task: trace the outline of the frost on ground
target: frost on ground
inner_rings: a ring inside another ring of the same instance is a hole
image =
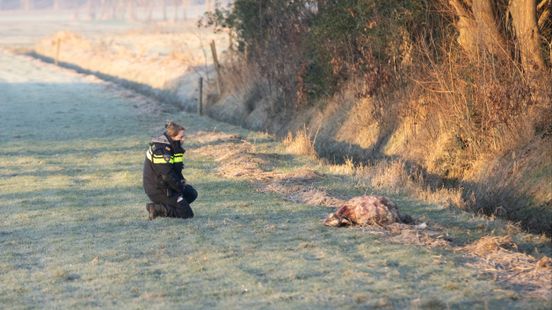
[[[342,199],[332,197],[322,190],[309,186],[323,175],[309,168],[302,168],[291,171],[274,171],[269,165],[283,155],[273,153],[269,154],[256,152],[255,145],[241,137],[220,132],[209,133],[201,132],[192,137],[207,144],[193,151],[200,155],[212,157],[218,164],[218,172],[220,176],[227,178],[238,178],[250,181],[259,181],[259,192],[273,192],[281,194],[289,201],[310,205],[322,205],[330,207],[335,207],[342,203]]]
[[[458,249],[501,227],[484,219],[399,197],[392,197],[400,207],[428,226],[410,226],[412,242],[402,240],[406,227],[342,229],[327,229],[320,220],[340,201],[361,194],[346,177],[333,174],[320,163],[287,154],[271,137],[181,112],[92,77],[83,76],[26,58],[2,52],[0,56],[0,256],[0,304],[14,308],[123,307],[129,306],[171,308],[227,307],[232,308],[328,308],[354,307],[421,308],[427,307],[494,308],[546,308],[550,297],[531,294],[547,287],[526,276],[531,269],[517,275],[510,273],[488,276],[478,264],[495,260],[505,267],[499,272],[511,272],[518,264],[507,264],[496,257],[473,257]],[[158,133],[168,118],[187,126],[186,179],[199,190],[200,198],[192,205],[197,216],[191,220],[162,219],[148,222],[145,207],[146,198],[141,187],[141,169],[149,137]],[[516,259],[522,259],[523,247],[538,246],[539,237],[516,233],[511,236],[521,251],[508,249]],[[534,263],[542,280],[550,275],[549,263],[527,257],[527,266]],[[423,241],[440,239],[433,231],[452,238],[453,244],[434,248]],[[533,240],[522,243],[520,236]]]
[[[198,94],[198,80],[202,76],[205,84],[210,83],[215,78],[212,66],[213,62],[209,46],[212,41],[217,45],[218,57],[222,59],[228,43],[227,35],[220,34],[214,34],[206,29],[198,28],[193,21],[176,24],[156,24],[156,26],[143,26],[129,31],[116,33],[104,34],[100,36],[87,35],[72,31],[61,31],[43,38],[34,45],[33,51],[39,54],[95,72],[100,72],[114,79],[121,79],[147,86],[157,91],[166,92],[164,96],[172,96],[177,98],[181,105],[189,110],[196,109]]]

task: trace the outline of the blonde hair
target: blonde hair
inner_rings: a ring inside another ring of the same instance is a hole
[[[186,129],[182,126],[178,124],[171,121],[168,121],[165,126],[167,134],[171,137],[171,138],[176,136],[180,133],[179,132],[184,130]]]

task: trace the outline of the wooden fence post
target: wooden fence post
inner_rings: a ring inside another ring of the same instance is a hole
[[[222,84],[221,69],[220,62],[219,64],[216,48],[215,42],[213,39],[210,44],[213,60],[217,75],[217,86],[218,94],[221,94],[223,85]]]
[[[199,80],[199,90],[198,107],[198,113],[201,117],[203,114],[203,77],[200,77]]]

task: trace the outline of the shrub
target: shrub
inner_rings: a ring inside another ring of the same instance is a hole
[[[269,0],[265,1],[237,0],[232,7],[224,9],[220,8],[206,15],[199,24],[203,26],[214,26],[216,31],[227,29],[235,39],[235,49],[249,62],[254,62],[274,90],[283,93],[285,107],[295,107],[316,102],[316,99],[333,95],[345,81],[356,79],[363,85],[361,95],[370,95],[377,91],[384,91],[398,71],[401,63],[407,63],[406,58],[410,57],[408,43],[421,36],[415,33],[438,20],[427,13],[433,2],[408,0],[391,2],[346,0],[342,1],[283,1]]]

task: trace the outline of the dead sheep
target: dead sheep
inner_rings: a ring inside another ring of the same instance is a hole
[[[346,202],[334,213],[328,215],[323,224],[329,226],[336,227],[354,225],[377,225],[381,226],[396,223],[404,223],[409,224],[413,222],[412,218],[407,215],[401,215],[398,208],[395,203],[388,198],[383,196],[359,196],[351,199]]]

